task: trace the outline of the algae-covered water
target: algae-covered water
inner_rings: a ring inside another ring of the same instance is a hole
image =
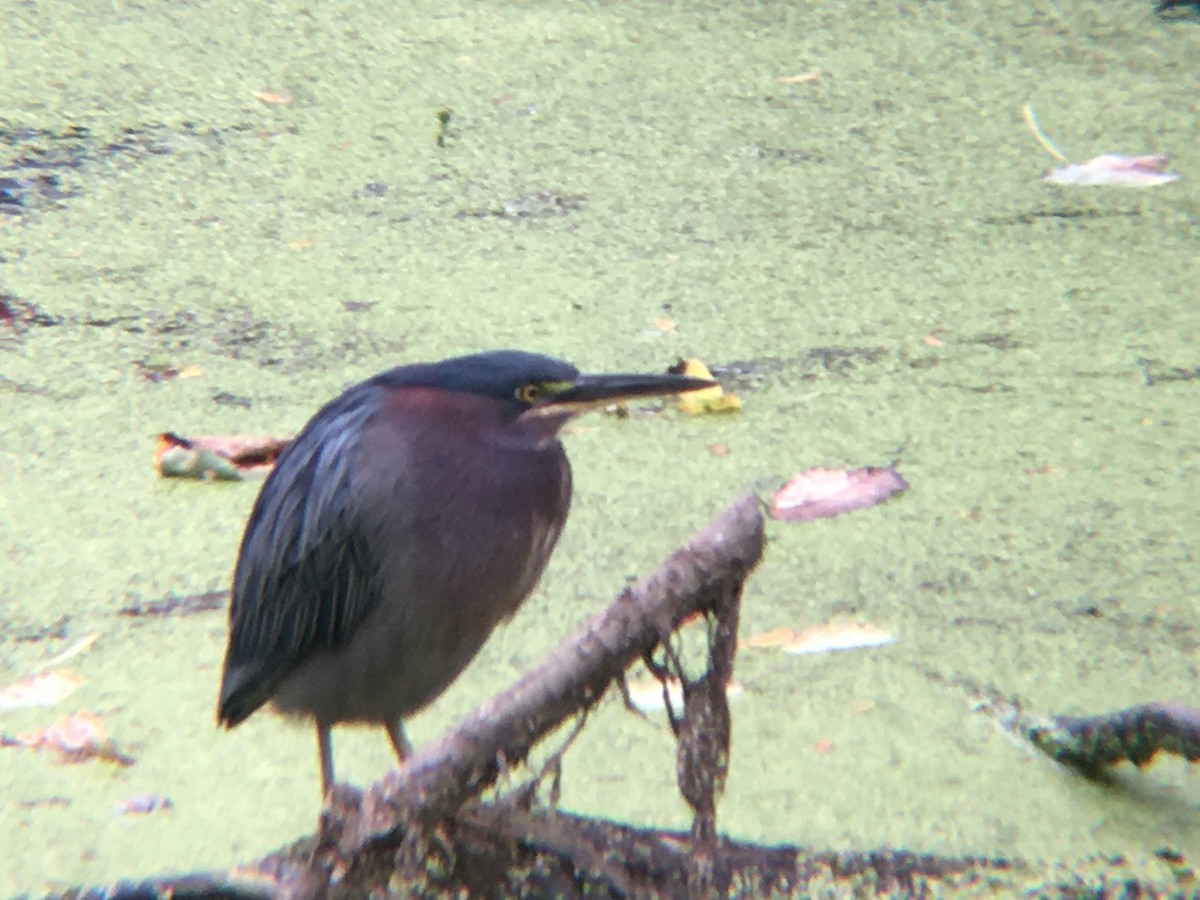
[[[223,589],[257,484],[166,483],[150,470],[156,432],[289,434],[343,386],[391,365],[504,345],[556,353],[589,370],[660,370],[682,356],[702,356],[742,395],[743,411],[731,417],[591,417],[568,437],[578,487],[570,524],[539,590],[449,693],[408,725],[415,742],[428,740],[526,667],[746,488],[769,489],[799,468],[899,463],[911,491],[881,508],[811,525],[771,525],[768,555],[745,593],[745,633],[855,618],[896,633],[892,646],[805,658],[748,650],[739,659],[732,770],[719,824],[737,837],[845,849],[879,848],[1066,861],[1119,853],[1153,876],[1156,850],[1200,854],[1200,780],[1175,758],[1098,786],[1054,767],[972,709],[973,691],[989,688],[1047,713],[1097,713],[1157,698],[1196,703],[1200,434],[1200,130],[1200,21],[1187,10],[1163,19],[1149,2],[445,3],[7,3],[0,84],[0,362],[0,687],[24,677],[90,634],[95,643],[64,665],[86,683],[53,707],[0,711],[0,733],[29,733],[71,712],[95,712],[135,765],[58,765],[50,755],[0,747],[0,895],[156,872],[229,867],[311,830],[319,802],[312,734],[262,713],[230,734],[216,731],[213,711],[226,622],[221,611],[156,619],[118,615],[129,603]],[[565,759],[564,806],[639,824],[684,825],[669,731],[636,720],[610,701]],[[1026,101],[1070,158],[1167,151],[1181,180],[1150,191],[1050,188],[1039,177],[1054,162],[1021,121]],[[391,764],[383,735],[344,729],[334,736],[340,778],[367,784]],[[172,808],[142,817],[118,816],[118,803],[148,791],[171,798]],[[438,109],[453,111],[438,146]]]

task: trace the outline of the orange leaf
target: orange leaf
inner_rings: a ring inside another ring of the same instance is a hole
[[[794,641],[798,636],[798,632],[786,627],[779,627],[763,633],[746,638],[739,642],[739,648],[770,648],[779,647]]]
[[[291,93],[281,92],[276,92],[264,89],[254,92],[253,96],[262,103],[269,105],[289,105],[293,100]]]

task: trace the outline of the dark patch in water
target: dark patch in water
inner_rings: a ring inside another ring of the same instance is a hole
[[[0,118],[0,214],[20,215],[36,210],[60,207],[64,201],[80,194],[78,182],[87,168],[98,163],[116,163],[127,166],[135,164],[150,156],[166,155],[172,152],[175,140],[180,136],[200,136],[194,123],[185,122],[176,131],[158,123],[127,127],[108,140],[94,135],[87,127],[71,124],[58,131],[20,126]]]
[[[1144,383],[1148,388],[1159,384],[1175,382],[1191,382],[1200,380],[1200,365],[1188,366],[1168,366],[1157,360],[1152,360],[1138,357],[1135,362],[1142,370]]]

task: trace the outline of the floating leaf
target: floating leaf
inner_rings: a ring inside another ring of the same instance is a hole
[[[870,467],[851,470],[815,468],[796,474],[774,494],[767,513],[772,517],[782,521],[807,521],[836,516],[846,512],[871,507],[908,488],[908,484],[893,467]]]
[[[663,683],[654,677],[628,682],[628,695],[634,707],[644,714],[665,711],[666,707],[664,697]],[[683,692],[681,682],[677,679],[670,678],[666,680],[667,694],[673,709],[680,712],[683,708]],[[726,696],[731,699],[743,694],[743,688],[739,683],[732,681],[726,685]]]
[[[677,402],[677,408],[686,414],[693,415],[734,412],[741,408],[741,400],[734,395],[727,393],[718,384],[712,387],[688,392],[680,396]],[[669,369],[671,374],[681,375],[708,380],[715,380],[707,366],[699,359],[694,358],[680,361]]]
[[[117,614],[133,617],[179,615],[185,616],[224,608],[229,598],[229,590],[223,590],[183,596],[172,595],[161,599],[145,601],[137,600],[120,609]]]
[[[1067,158],[1041,127],[1036,118],[1032,104],[1026,103],[1022,110],[1025,121],[1042,147],[1059,161],[1068,164],[1060,168],[1049,171],[1042,177],[1045,182],[1061,185],[1091,186],[1146,187],[1169,183],[1180,178],[1177,173],[1163,171],[1169,161],[1167,156],[1160,154],[1136,156],[1127,156],[1116,154],[1104,154],[1078,164],[1069,164]]]
[[[146,793],[129,798],[118,804],[116,812],[120,815],[144,815],[173,808],[173,801],[168,797],[152,793]]]
[[[245,472],[270,468],[290,440],[264,436],[209,436],[189,438],[169,432],[158,434],[154,462],[155,468],[162,477],[177,477],[207,480],[240,480]]]
[[[739,648],[776,648],[794,642],[799,636],[799,632],[787,627],[779,627],[763,633],[749,637],[739,641]]]
[[[50,706],[66,698],[84,684],[84,679],[67,671],[55,671],[41,673],[11,684],[0,691],[0,711],[35,706]]]
[[[292,94],[285,92],[278,92],[265,89],[254,92],[253,96],[262,103],[269,105],[289,105],[293,100]]]
[[[240,480],[244,477],[235,465],[212,451],[191,449],[176,446],[164,447],[159,448],[155,455],[155,465],[161,477],[188,478],[202,480]]]
[[[793,640],[779,646],[782,651],[794,655],[800,655],[881,646],[895,642],[895,636],[880,628],[865,623],[851,622],[840,622],[806,628],[797,634]]]
[[[804,73],[790,76],[777,76],[776,81],[781,84],[796,84],[815,83],[819,82],[822,74],[821,69],[814,69]]]
[[[14,737],[0,734],[0,746],[20,747],[53,752],[62,763],[80,763],[94,759],[111,762],[124,767],[131,766],[136,760],[120,750],[114,742],[106,737],[103,723],[99,716],[91,713],[78,713],[59,720],[41,731],[18,734]]]
[[[1177,173],[1164,171],[1169,161],[1167,156],[1159,154],[1132,157],[1115,154],[1105,154],[1078,164],[1071,164],[1050,171],[1042,177],[1048,183],[1062,185],[1091,186],[1142,187],[1157,186],[1175,181],[1180,177]]]

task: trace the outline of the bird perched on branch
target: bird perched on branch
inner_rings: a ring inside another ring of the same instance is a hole
[[[475,656],[495,627],[514,613],[536,586],[567,518],[572,491],[571,470],[557,432],[576,414],[614,401],[704,389],[713,382],[679,375],[583,375],[561,359],[517,351],[498,351],[391,369],[351,388],[321,408],[279,458],[260,491],[244,533],[235,570],[228,639],[218,706],[218,721],[231,729],[270,700],[280,712],[312,718],[316,725],[323,794],[334,782],[331,727],[348,721],[383,725],[400,761],[412,753],[401,721],[438,697]]]

